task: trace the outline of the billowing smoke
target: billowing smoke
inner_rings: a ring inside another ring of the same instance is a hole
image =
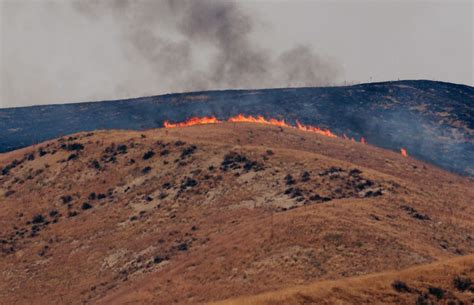
[[[316,86],[333,84],[341,72],[338,65],[317,55],[310,47],[301,45],[282,52],[262,48],[259,44],[251,39],[256,22],[251,14],[245,11],[235,1],[189,0],[173,0],[161,1],[141,0],[137,1],[122,0],[82,1],[73,3],[76,10],[94,21],[111,14],[119,27],[122,37],[122,45],[127,52],[128,60],[143,64],[152,71],[156,82],[166,82],[170,91],[187,91],[236,88],[256,88],[302,86]]]

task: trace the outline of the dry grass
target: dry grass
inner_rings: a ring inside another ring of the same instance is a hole
[[[275,303],[291,300],[313,302],[311,298],[348,301],[355,295],[361,300],[380,299],[388,292],[386,301],[405,300],[404,296],[387,290],[392,276],[365,275],[425,265],[440,262],[474,253],[474,189],[472,180],[451,174],[414,159],[367,145],[277,127],[248,124],[220,124],[168,130],[152,130],[144,132],[118,131],[99,131],[92,134],[83,133],[0,155],[0,169],[22,160],[0,178],[0,270],[0,299],[8,304],[79,304],[83,303],[112,304],[196,304],[258,294],[273,291],[283,291]],[[292,292],[284,289],[313,283],[318,287],[316,295],[311,286]],[[232,159],[233,164],[221,166],[229,152],[236,152],[240,157]],[[60,146],[78,142],[85,147],[72,152]],[[46,221],[36,224],[30,222],[37,215],[43,215]],[[430,282],[426,278],[410,285],[422,287]],[[449,285],[452,280],[439,275],[440,284]],[[155,154],[149,158],[142,158],[151,149]],[[34,161],[24,157],[35,152]],[[48,153],[39,157],[40,148]],[[71,201],[63,200],[62,196],[71,196]],[[302,178],[309,171],[309,179]]]

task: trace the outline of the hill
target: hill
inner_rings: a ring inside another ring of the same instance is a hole
[[[344,300],[353,295],[369,297],[375,302],[394,301],[407,304],[425,294],[427,299],[436,300],[439,290],[429,293],[430,286],[443,290],[442,302],[472,300],[472,255],[474,251],[474,187],[471,179],[450,173],[418,160],[373,146],[284,127],[249,123],[223,123],[179,128],[138,131],[110,130],[78,133],[0,155],[0,225],[2,229],[0,237],[0,299],[7,304],[82,304],[193,304],[232,299],[231,304],[255,304],[240,297],[275,291],[279,297],[288,295],[288,287],[309,285],[295,304],[306,304],[322,298]],[[383,290],[378,293],[365,289],[379,277]],[[334,286],[316,294],[310,285]],[[407,292],[395,280],[403,281],[411,289]],[[449,267],[449,272],[441,274],[442,263]],[[463,284],[454,284],[458,277]]]
[[[139,130],[162,127],[165,120],[173,122],[186,120],[194,116],[215,116],[222,121],[241,113],[245,115],[261,115],[267,118],[283,119],[292,124],[296,121],[329,130],[340,136],[346,135],[358,140],[364,137],[372,145],[396,151],[402,147],[407,149],[410,155],[449,170],[465,175],[474,175],[474,88],[462,85],[421,80],[374,83],[340,87],[272,89],[264,90],[230,90],[174,94],[115,101],[0,109],[0,152],[9,151],[76,132],[104,129],[128,129]]]

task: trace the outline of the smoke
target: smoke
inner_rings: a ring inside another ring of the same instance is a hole
[[[286,50],[276,50],[262,47],[255,34],[262,21],[235,1],[191,0],[70,0],[45,2],[2,2],[2,37],[0,106],[24,104],[37,104],[122,98],[178,92],[220,89],[241,89],[299,86],[318,86],[334,84],[340,78],[341,70],[339,64],[317,54],[309,46],[299,45]]]
[[[251,39],[256,23],[255,17],[241,8],[235,1],[191,0],[145,1],[111,0],[107,1],[90,1],[74,2],[74,7],[81,13],[92,19],[111,13],[122,33],[123,42],[131,61],[143,62],[155,72],[156,79],[166,78],[174,90],[181,91],[238,88],[255,88],[301,86],[316,86],[333,84],[340,75],[341,69],[337,64],[318,55],[308,46],[297,46],[280,54],[274,50],[264,49]],[[197,53],[202,49],[207,50],[207,58],[198,58]]]

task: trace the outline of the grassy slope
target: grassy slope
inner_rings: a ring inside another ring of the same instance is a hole
[[[192,304],[257,294],[320,281],[334,280],[431,263],[473,253],[474,210],[472,205],[474,194],[473,182],[410,158],[367,145],[277,127],[248,124],[221,124],[169,130],[152,130],[144,132],[112,131],[85,133],[0,155],[0,168],[9,165],[15,160],[25,160],[0,178],[0,224],[2,228],[0,297],[8,302],[47,304],[54,302],[78,304],[83,302],[125,304],[141,303],[158,304],[186,303]],[[221,165],[228,152],[235,152],[262,166],[260,170],[242,168],[222,170]],[[356,186],[369,180],[374,184],[361,191],[373,188],[384,190],[381,196],[364,196]],[[70,152],[60,146],[80,142],[85,149]],[[31,224],[31,220],[39,213],[50,223]],[[105,195],[104,199],[88,199],[91,192]],[[332,199],[327,202],[311,199],[315,194]],[[60,198],[70,194],[72,202],[64,204]],[[27,160],[23,156],[35,151],[35,160]],[[156,154],[144,161],[143,155],[151,150]],[[83,202],[91,204],[94,208],[82,210]],[[120,153],[119,144],[127,145],[126,153]],[[100,169],[91,166],[93,160],[98,160]],[[293,175],[294,183],[288,183],[287,174]],[[446,278],[442,285],[450,285],[452,278]],[[48,153],[43,156],[38,155],[40,147]],[[55,209],[61,216],[48,216]],[[361,174],[350,174],[353,169],[361,170]],[[188,184],[189,178],[195,180],[197,185]],[[307,170],[310,179],[302,179]]]

